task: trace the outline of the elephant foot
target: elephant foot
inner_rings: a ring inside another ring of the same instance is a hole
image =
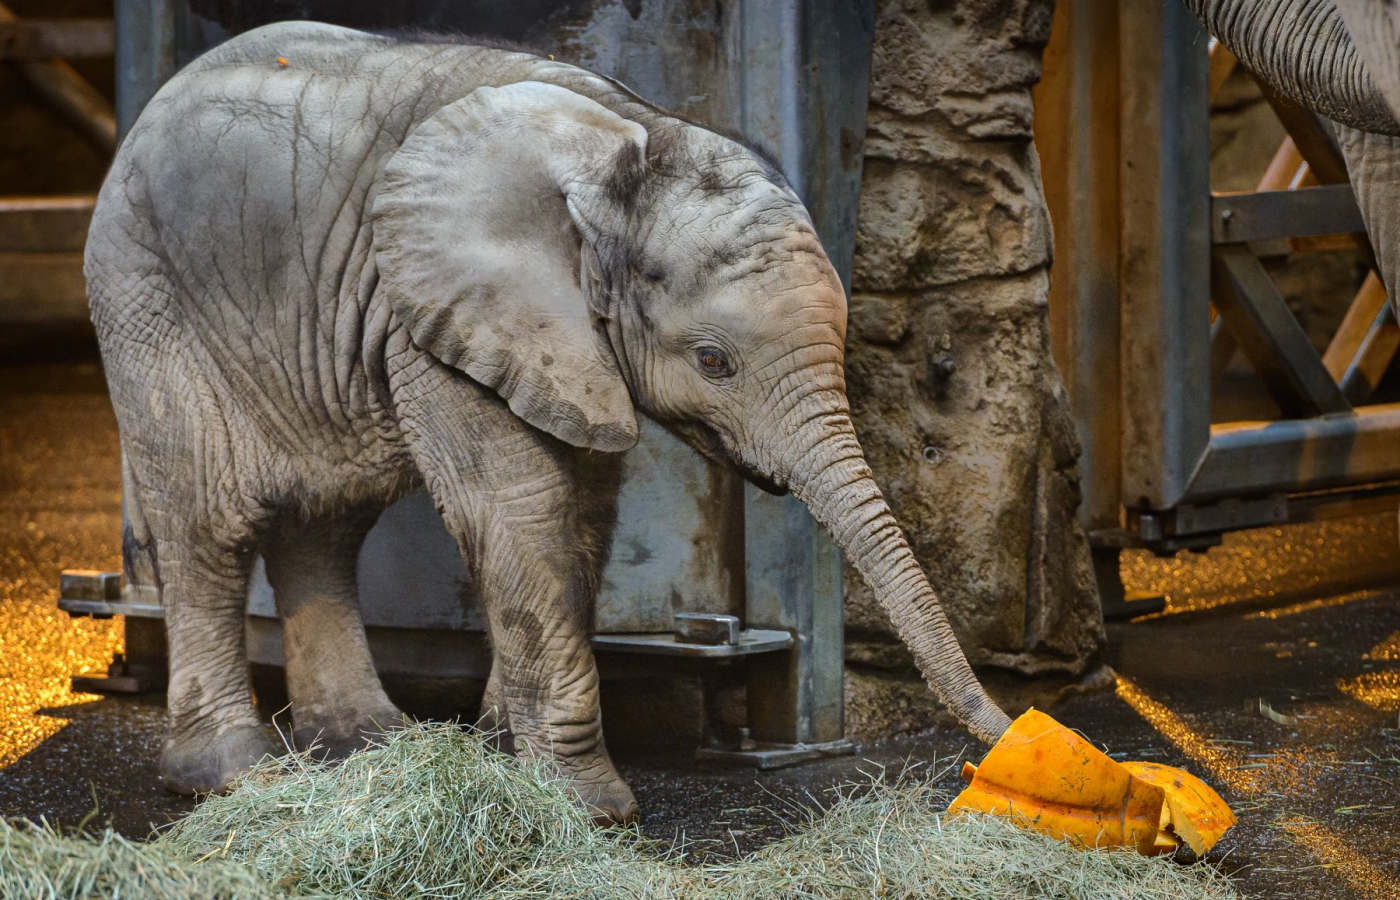
[[[411,720],[393,705],[375,707],[372,711],[356,711],[344,710],[331,715],[297,715],[294,707],[293,743],[296,748],[308,751],[313,758],[322,761],[340,761],[356,751],[372,746],[386,733],[410,724]]]
[[[640,810],[629,787],[620,778],[612,782],[604,784],[584,783],[575,783],[574,788],[589,814],[594,825],[601,827],[616,825],[629,826],[640,822]]]
[[[601,827],[617,825],[630,826],[640,821],[640,809],[629,787],[614,770],[610,762],[579,769],[566,761],[559,761],[561,773],[570,783],[580,802],[589,814],[594,825]]]
[[[274,738],[270,729],[259,722],[178,737],[168,737],[163,748],[160,764],[161,781],[166,790],[176,794],[189,795],[223,792],[256,763],[268,756],[280,756],[286,748]]]

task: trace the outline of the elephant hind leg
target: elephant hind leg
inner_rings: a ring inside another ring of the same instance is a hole
[[[263,756],[279,754],[284,749],[269,727],[259,718],[252,703],[244,633],[246,599],[253,558],[251,546],[224,544],[212,539],[164,538],[157,534],[155,542],[169,652],[170,676],[167,696],[169,725],[160,765],[162,784],[170,791],[184,795],[223,791]],[[162,531],[180,535],[185,529],[168,521]]]
[[[405,717],[386,696],[372,660],[359,608],[356,567],[360,545],[377,518],[378,510],[358,510],[332,519],[290,520],[279,523],[265,549],[267,571],[283,625],[287,681],[292,710],[294,742],[299,749],[312,749],[319,758],[337,759],[363,747],[387,730],[404,724]]]

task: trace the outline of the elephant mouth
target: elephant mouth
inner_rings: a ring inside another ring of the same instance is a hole
[[[749,463],[727,448],[724,441],[714,429],[704,423],[692,421],[687,422],[663,421],[663,425],[712,462],[736,469],[746,481],[774,496],[783,496],[789,493],[788,487],[775,481],[766,473]]]
[[[780,485],[764,473],[743,461],[732,457],[729,461],[747,481],[767,493],[774,496],[783,496],[789,494],[789,488],[785,485]]]

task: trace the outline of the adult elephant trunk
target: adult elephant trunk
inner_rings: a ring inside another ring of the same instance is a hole
[[[843,398],[832,398],[832,413],[811,419],[793,445],[800,453],[790,464],[789,487],[829,532],[872,589],[914,657],[918,667],[939,699],[979,740],[993,744],[1011,723],[1009,718],[988,695],[973,672],[935,594],[877,486],[852,427]]]
[[[1290,99],[1308,109],[1349,126],[1373,133],[1400,135],[1400,126],[1362,62],[1332,0],[1186,0],[1186,4],[1220,42],[1236,55],[1244,65]]]

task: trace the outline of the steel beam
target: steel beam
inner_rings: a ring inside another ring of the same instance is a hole
[[[808,206],[818,233],[848,292],[850,287],[874,22],[874,0],[766,0],[740,3],[732,14],[726,37],[729,58],[738,60],[735,125],[744,136],[772,151],[793,187]],[[833,741],[843,736],[843,565],[840,553],[803,505],[792,497],[772,497],[749,485],[745,490],[746,627],[792,631],[797,639],[796,649],[785,658],[755,660],[748,679],[749,715],[757,741],[789,744]]]
[[[40,253],[79,252],[83,250],[95,202],[95,195],[19,197],[0,197],[0,252],[36,252]]]
[[[115,57],[117,90],[116,105],[118,136],[124,136],[134,123],[145,105],[165,81],[172,77],[182,62],[180,47],[186,16],[186,4],[180,0],[116,0],[114,9],[115,31]]]
[[[0,271],[5,273],[0,280],[0,326],[7,327],[19,325],[47,326],[86,323],[89,319],[88,301],[83,273],[83,257],[81,252],[56,253],[0,253]]]
[[[1187,499],[1192,502],[1204,502],[1247,493],[1300,492],[1400,479],[1400,404],[1385,404],[1358,408],[1354,414],[1310,419],[1232,423],[1214,426],[1207,453]]]
[[[1048,301],[1052,350],[1071,402],[1082,451],[1080,462],[1083,498],[1079,513],[1082,524],[1091,531],[1120,525],[1120,472],[1119,183],[1111,174],[1118,168],[1118,0],[1078,0],[1057,4],[1044,60],[1045,78],[1035,87],[1035,140],[1042,163],[1044,191],[1054,225],[1054,260]]]
[[[734,128],[776,157],[786,177],[807,206],[824,247],[849,294],[863,161],[863,148],[874,26],[874,0],[751,0],[737,4],[727,25],[726,48],[737,63]]]
[[[1160,509],[1174,505],[1184,494],[1208,442],[1210,409],[1209,258],[1208,35],[1179,0],[1119,0],[1120,57],[1133,63],[1120,67],[1120,155],[1118,173],[1120,196],[1120,266],[1122,494],[1125,505]]]
[[[1263,241],[1285,238],[1356,233],[1365,233],[1365,225],[1350,184],[1343,183],[1301,188],[1294,190],[1274,190],[1213,195],[1211,203],[1212,219],[1212,241],[1217,244]]]

